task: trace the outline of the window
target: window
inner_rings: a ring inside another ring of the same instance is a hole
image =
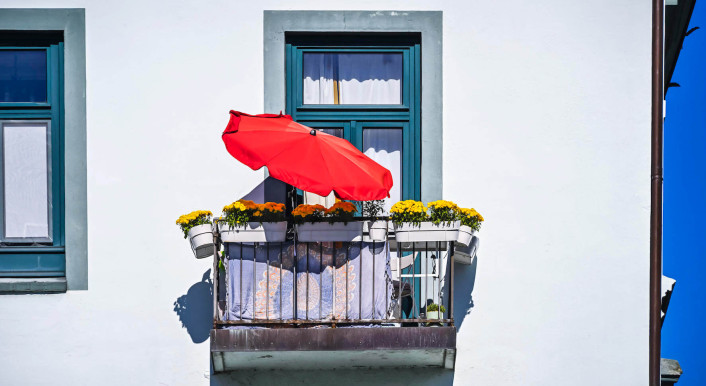
[[[63,43],[59,34],[41,34],[15,33],[10,36],[4,36],[0,50],[0,277],[65,277],[64,209],[63,114]]]
[[[287,111],[296,121],[306,125],[346,139],[370,157],[391,171],[394,183],[390,198],[385,201],[387,210],[395,202],[401,199],[421,199],[421,144],[420,111],[421,78],[420,41],[417,34],[392,34],[354,35],[345,34],[309,35],[295,34],[287,36],[286,47],[287,79]]]

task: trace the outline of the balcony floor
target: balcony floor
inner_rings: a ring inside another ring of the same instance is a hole
[[[299,369],[303,370],[326,369],[404,367],[428,367],[453,369],[455,361],[456,347],[456,327],[392,327],[390,328],[331,328],[313,329],[309,328],[235,329],[225,329],[211,330],[211,352],[214,370],[218,372],[245,369]]]

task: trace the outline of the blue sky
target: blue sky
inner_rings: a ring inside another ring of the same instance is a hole
[[[662,331],[662,358],[678,359],[684,371],[678,386],[706,385],[706,277],[706,224],[706,133],[706,41],[706,3],[696,2],[689,29],[696,26],[702,27],[685,38],[672,81],[681,84],[680,88],[671,88],[667,95],[665,128],[664,197],[664,274],[677,280],[676,285]]]

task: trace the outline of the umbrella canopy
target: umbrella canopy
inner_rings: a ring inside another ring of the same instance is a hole
[[[389,196],[389,191],[393,184],[392,176],[389,170],[378,164],[344,139],[324,133],[294,122],[290,115],[274,114],[250,115],[235,111],[230,111],[230,120],[222,136],[227,150],[235,158],[254,170],[267,166],[271,176],[305,191],[324,196],[329,195],[332,191],[341,199],[362,201],[383,199]]]

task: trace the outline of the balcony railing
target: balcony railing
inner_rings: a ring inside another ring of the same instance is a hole
[[[391,231],[385,241],[322,242],[298,242],[292,231],[286,242],[242,243],[223,243],[223,255],[218,234],[214,231],[214,327],[211,344],[215,371],[245,368],[282,368],[282,364],[273,358],[280,357],[289,358],[286,353],[299,352],[295,358],[299,369],[312,365],[305,354],[328,352],[328,358],[343,356],[340,360],[326,365],[327,361],[316,360],[313,368],[338,368],[363,351],[372,354],[355,359],[356,367],[400,366],[452,367],[455,354],[455,329],[453,325],[453,242],[435,242],[397,243]],[[410,360],[410,350],[426,353]],[[394,360],[396,352],[401,360]]]

